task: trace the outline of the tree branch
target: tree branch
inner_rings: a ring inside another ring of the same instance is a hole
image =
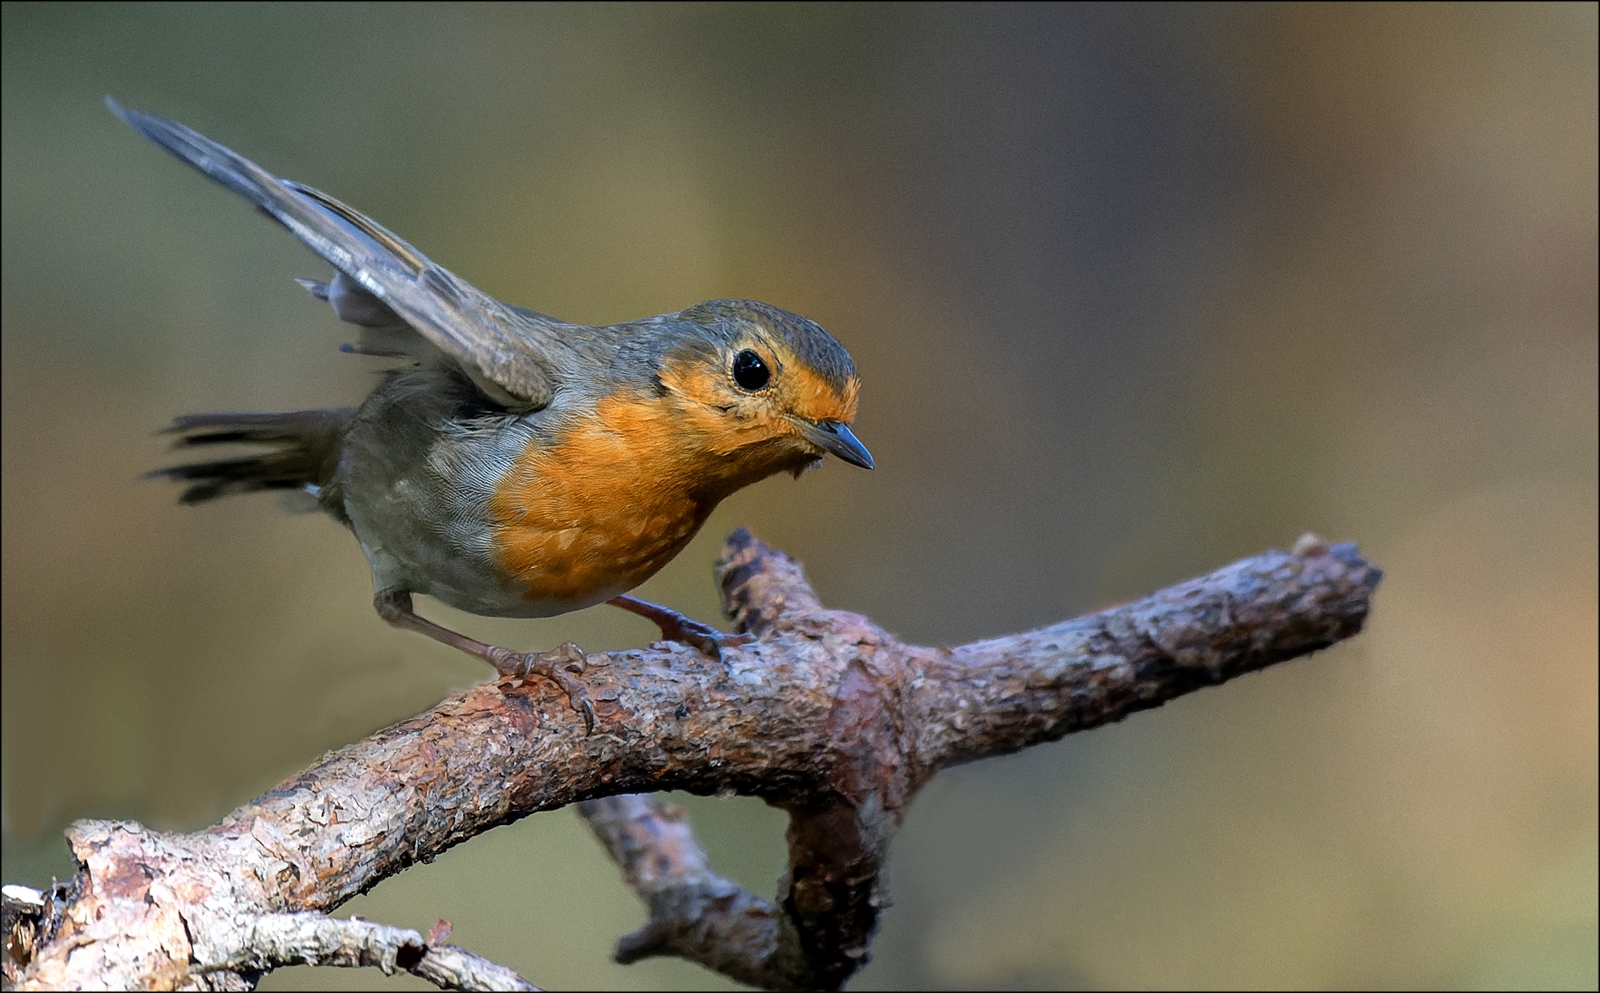
[[[753,985],[771,988],[837,988],[865,962],[886,895],[881,876],[889,841],[915,791],[939,768],[1052,740],[1327,645],[1358,632],[1380,574],[1349,547],[1304,538],[1292,553],[1270,552],[1141,600],[1037,631],[945,650],[904,645],[860,615],[823,609],[796,562],[740,531],[730,537],[717,570],[727,612],[758,640],[726,650],[720,663],[674,643],[592,657],[585,679],[599,722],[590,736],[562,693],[544,681],[485,683],[329,756],[206,830],[188,835],[154,833],[130,822],[78,822],[67,835],[81,868],[70,894],[41,911],[17,977],[21,988],[111,986],[246,988],[259,970],[280,964],[258,939],[235,953],[239,922],[317,917],[400,870],[501,823],[578,801],[595,831],[652,911],[649,924],[618,947],[623,962],[655,954],[677,954]],[[682,818],[651,800],[619,795],[672,789],[750,794],[790,812],[790,863],[774,905],[713,874]],[[444,947],[394,929],[319,931],[319,922],[296,950],[382,966],[424,949],[424,964]]]
[[[426,940],[415,931],[379,924],[358,918],[338,919],[314,912],[267,914],[246,918],[227,928],[206,927],[209,948],[196,945],[190,973],[230,972],[256,975],[284,965],[339,966],[343,967],[372,966],[391,976],[400,967],[449,990],[537,990],[510,970],[437,939]],[[215,938],[225,934],[228,943],[219,947]]]

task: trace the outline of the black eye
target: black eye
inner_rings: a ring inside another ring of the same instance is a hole
[[[732,370],[734,380],[741,389],[752,392],[761,390],[769,383],[771,376],[770,370],[762,358],[753,351],[747,349],[740,352],[734,358]]]

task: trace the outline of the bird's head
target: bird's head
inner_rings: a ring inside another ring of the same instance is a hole
[[[840,343],[816,323],[768,305],[749,300],[717,300],[698,304],[662,322],[668,334],[656,362],[656,389],[669,398],[712,460],[724,462],[739,486],[782,470],[797,474],[831,454],[860,467],[873,468],[873,458],[848,427],[856,415],[859,380],[851,356]]]

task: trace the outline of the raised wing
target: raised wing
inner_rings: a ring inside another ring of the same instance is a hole
[[[108,97],[107,106],[130,126],[225,187],[248,198],[345,275],[392,310],[441,351],[533,408],[550,403],[569,336],[590,331],[500,303],[431,261],[407,243],[361,213],[312,188],[275,177],[252,162],[183,125],[159,115],[130,110]]]

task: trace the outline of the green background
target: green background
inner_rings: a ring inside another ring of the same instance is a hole
[[[1351,643],[1079,737],[943,773],[919,797],[892,852],[893,906],[856,988],[1596,985],[1597,571],[1596,6],[1151,7],[953,6],[6,6],[3,29],[3,801],[5,881],[39,884],[69,869],[59,832],[74,817],[132,817],[166,829],[198,829],[317,757],[485,676],[473,661],[378,620],[359,547],[326,518],[284,516],[267,497],[183,509],[169,486],[136,478],[171,457],[153,430],[183,411],[351,405],[370,386],[375,362],[334,351],[349,334],[290,280],[329,271],[286,233],[124,127],[101,106],[104,94],[180,119],[278,172],[346,199],[488,293],[570,320],[610,323],[726,295],[760,298],[819,320],[851,349],[864,377],[858,431],[880,465],[768,480],[735,496],[642,595],[714,620],[710,564],[724,534],[740,524],[800,557],[826,603],[864,613],[911,642],[949,645],[1036,626],[1131,597],[1314,531],[1359,545],[1387,571],[1367,632]],[[644,916],[574,815],[558,811],[497,830],[386,883],[340,911],[424,929],[444,916],[459,942],[553,988],[728,986],[679,961],[615,966],[610,945]],[[783,865],[782,817],[750,799],[691,802],[716,865],[766,895]],[[605,649],[649,641],[647,624],[607,607],[531,623],[477,620],[425,602],[422,609],[503,645]],[[420,986],[409,977],[299,969],[270,976],[265,988]]]

